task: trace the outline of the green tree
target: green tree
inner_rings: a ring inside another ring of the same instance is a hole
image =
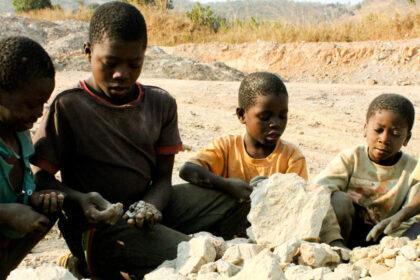
[[[51,8],[52,7],[51,2],[50,0],[13,0],[12,3],[16,12],[22,12],[31,10],[47,8]]]

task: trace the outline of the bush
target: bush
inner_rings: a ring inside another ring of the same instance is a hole
[[[50,0],[13,0],[12,3],[16,12],[24,12],[32,10],[47,8],[51,8],[52,7],[51,2]]]
[[[221,27],[226,25],[226,19],[223,18],[215,15],[210,6],[203,6],[199,3],[196,3],[190,11],[186,13],[187,16],[194,24],[208,27],[215,32],[217,32],[220,28]]]

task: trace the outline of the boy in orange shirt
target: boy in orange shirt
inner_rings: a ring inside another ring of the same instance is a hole
[[[249,75],[241,82],[238,99],[239,106],[236,110],[237,117],[241,123],[245,125],[246,131],[245,135],[230,135],[214,140],[212,144],[200,152],[183,165],[180,171],[180,177],[192,184],[205,188],[214,189],[231,195],[241,201],[248,201],[252,190],[250,183],[251,179],[257,176],[267,176],[277,173],[295,173],[306,180],[308,179],[307,167],[305,158],[299,149],[294,145],[281,139],[286,127],[288,118],[288,95],[286,87],[279,77],[273,74],[265,72],[257,72]],[[324,224],[330,220],[325,219],[323,228],[329,228],[330,232],[327,237],[321,232],[321,241],[328,243],[341,239],[338,228],[334,230]]]

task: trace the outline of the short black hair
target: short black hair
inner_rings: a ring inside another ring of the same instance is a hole
[[[114,2],[108,2],[99,6],[92,15],[89,28],[89,40],[92,46],[97,43],[101,42],[105,36],[109,39],[127,41],[142,41],[145,49],[147,46],[147,31],[145,19],[141,13],[137,8],[130,4],[122,2],[112,1]]]
[[[243,79],[240,85],[238,97],[238,101],[239,107],[245,110],[254,105],[258,96],[278,95],[284,95],[288,96],[288,93],[286,87],[281,79],[278,75],[272,73],[266,72],[256,72],[248,75]]]
[[[408,127],[408,131],[410,132],[413,126],[415,117],[415,110],[413,105],[411,101],[406,98],[402,96],[397,94],[388,93],[386,94],[382,94],[378,96],[370,103],[366,116],[366,122],[378,111],[382,110],[386,110],[391,111],[398,114],[405,119]]]
[[[7,37],[0,40],[0,90],[11,91],[20,88],[33,79],[44,78],[49,78],[54,79],[55,75],[55,69],[50,57],[41,45],[29,38],[20,36],[15,36],[11,37]]]

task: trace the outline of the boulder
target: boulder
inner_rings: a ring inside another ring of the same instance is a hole
[[[188,278],[176,272],[177,271],[173,268],[167,267],[163,267],[155,270],[149,273],[144,276],[144,280],[159,280],[163,279],[168,280],[188,280]]]
[[[248,216],[251,226],[248,230],[249,236],[257,243],[270,248],[276,247],[293,238],[308,240],[318,240],[321,226],[330,204],[330,192],[323,188],[314,188],[310,191],[306,191],[306,181],[294,173],[284,174],[278,174],[271,175],[269,178],[258,183],[251,195],[251,209]]]
[[[296,239],[298,238],[294,238],[287,241],[281,245],[275,248],[273,253],[279,257],[281,263],[292,263],[294,258],[298,254],[301,243],[301,240]]]
[[[36,268],[20,268],[13,270],[7,279],[10,280],[20,280],[24,279],[39,280],[78,280],[68,270],[62,267],[55,265],[43,265]]]
[[[200,236],[187,241],[182,242],[178,245],[176,265],[176,270],[183,275],[186,275],[190,273],[194,273],[198,272],[202,265],[214,261],[216,257],[216,250],[210,238],[205,236]]]

